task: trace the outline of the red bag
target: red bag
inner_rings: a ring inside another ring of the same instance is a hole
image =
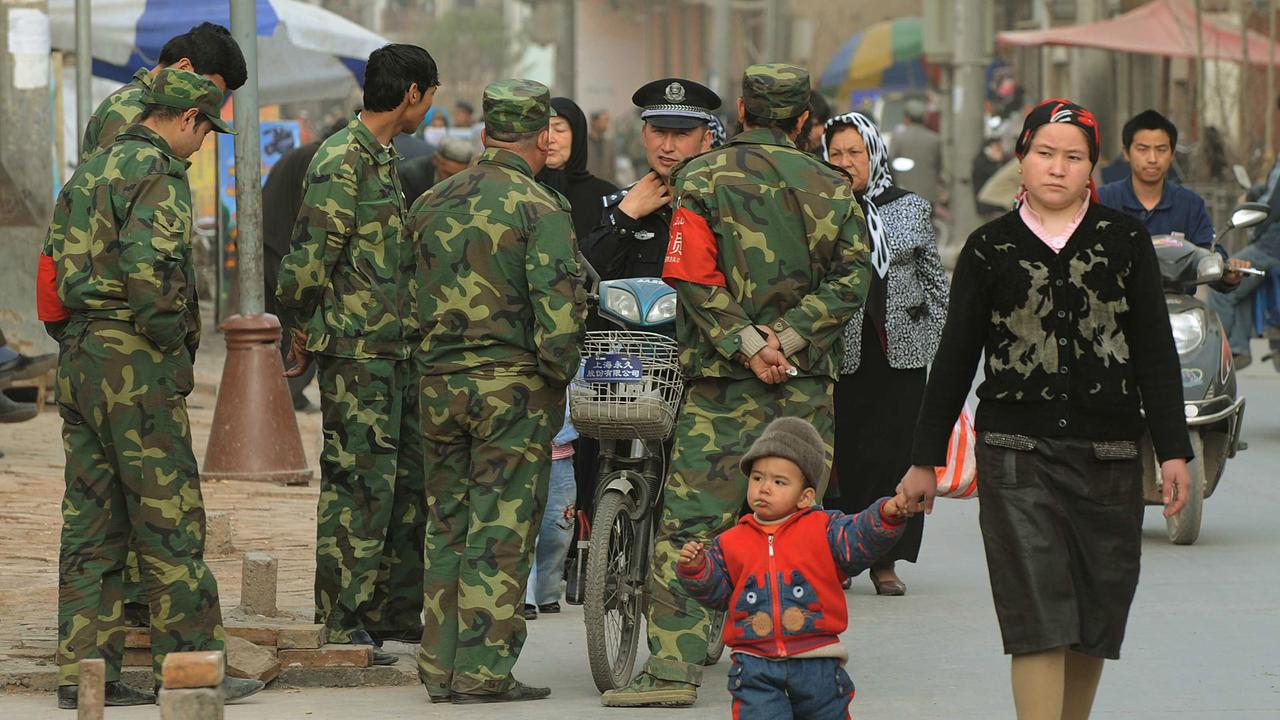
[[[975,438],[972,413],[967,402],[953,428],[948,446],[946,467],[935,468],[938,483],[936,496],[961,499],[976,497],[977,493],[976,476],[976,461],[974,456]]]

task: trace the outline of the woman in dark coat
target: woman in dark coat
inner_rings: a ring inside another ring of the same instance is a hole
[[[846,326],[839,378],[834,389],[835,447],[833,486],[840,494],[828,496],[827,507],[856,514],[882,496],[891,495],[907,467],[916,417],[924,392],[927,368],[937,347],[945,317],[948,288],[933,232],[931,205],[921,197],[893,185],[884,142],[874,123],[857,112],[830,118],[822,137],[827,159],[850,173],[854,190],[864,208],[873,252],[873,267],[867,301]],[[924,516],[913,516],[895,548],[870,569],[869,576],[879,595],[903,595],[907,589],[895,571],[895,561],[916,562],[922,539]]]
[[[548,160],[544,169],[537,174],[537,180],[561,193],[569,200],[575,233],[580,242],[601,220],[603,209],[602,198],[618,189],[615,185],[588,172],[588,125],[584,113],[571,99],[555,96],[550,103],[557,114],[550,119],[550,131]]]
[[[985,359],[975,423],[979,518],[995,608],[1006,654],[1011,655],[1014,706],[1020,720],[1088,718],[1105,659],[1118,659],[1139,575],[1144,507],[1142,490],[1144,434],[1160,462],[1166,517],[1180,512],[1190,487],[1186,459],[1193,455],[1184,415],[1181,374],[1152,240],[1138,221],[1097,203],[1090,178],[1099,156],[1100,134],[1090,111],[1061,98],[1043,102],[1028,114],[1016,145],[1023,180],[1019,207],[971,233],[960,254],[951,288],[952,301],[918,420],[910,467],[900,486],[910,510],[931,509],[936,486],[935,468],[946,463],[948,436],[972,384],[979,361]]]

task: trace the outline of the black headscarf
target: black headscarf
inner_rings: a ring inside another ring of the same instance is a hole
[[[569,124],[572,136],[570,154],[563,168],[557,169],[546,167],[537,174],[537,180],[564,195],[570,202],[575,233],[580,243],[599,223],[603,210],[602,198],[618,189],[613,184],[594,176],[587,170],[588,158],[588,123],[585,115],[578,105],[568,98],[554,97],[550,102],[558,117],[564,118]]]

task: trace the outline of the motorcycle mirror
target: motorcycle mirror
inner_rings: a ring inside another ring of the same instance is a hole
[[[911,158],[903,157],[897,157],[892,160],[891,165],[892,169],[897,172],[909,172],[914,168],[915,162]]]
[[[1267,219],[1270,213],[1270,209],[1267,204],[1253,202],[1242,204],[1233,211],[1230,220],[1230,228],[1245,228],[1257,225]]]
[[[1234,164],[1232,167],[1234,178],[1241,188],[1248,190],[1251,186],[1251,181],[1247,171],[1242,164]]]

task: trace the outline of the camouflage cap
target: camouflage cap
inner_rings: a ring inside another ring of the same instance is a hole
[[[194,108],[212,122],[215,131],[228,134],[237,134],[220,116],[220,111],[224,97],[222,91],[205,77],[191,72],[173,68],[165,68],[156,74],[150,90],[144,98],[145,104],[155,104],[184,110]]]
[[[810,94],[810,76],[807,70],[794,65],[776,63],[751,65],[744,72],[742,84],[742,98],[746,111],[758,117],[770,119],[783,119],[797,116],[808,109]]]
[[[522,79],[512,79],[491,83],[485,89],[483,96],[483,115],[485,126],[490,131],[521,133],[534,131],[547,127],[549,118],[555,114],[550,105],[550,91],[546,86],[535,81]]]

